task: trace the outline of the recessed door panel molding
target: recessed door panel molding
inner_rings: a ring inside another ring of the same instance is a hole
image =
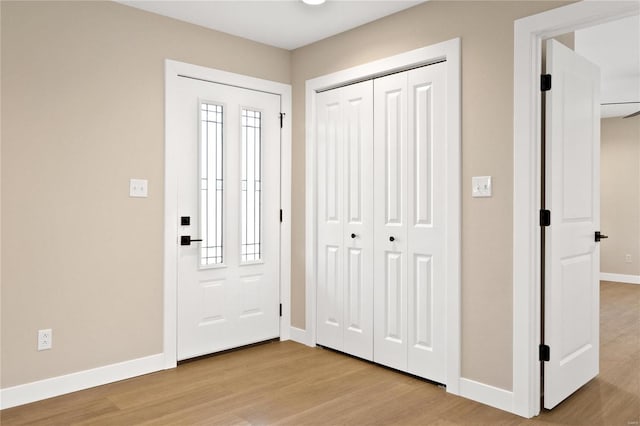
[[[382,96],[383,104],[375,103],[384,110],[383,123],[384,156],[384,169],[385,183],[384,189],[385,199],[386,223],[401,225],[403,211],[402,206],[402,196],[404,167],[406,163],[404,156],[406,126],[402,125],[406,119],[405,105],[406,96],[405,92],[399,89],[392,89]]]
[[[414,274],[411,284],[411,288],[413,292],[413,298],[409,300],[412,304],[413,314],[409,320],[413,330],[410,336],[409,344],[413,347],[424,350],[432,350],[433,322],[433,300],[432,275],[432,256],[416,255],[413,262]]]
[[[362,308],[363,288],[362,271],[363,273],[362,254],[362,249],[349,248],[348,262],[347,285],[346,301],[345,306],[346,310],[347,326],[348,330],[359,333],[362,333]]]
[[[594,167],[593,149],[584,149],[584,146],[593,146],[592,121],[600,119],[599,114],[596,116],[590,103],[594,96],[592,84],[587,76],[568,71],[559,73],[558,78],[562,79],[560,87],[564,90],[563,96],[569,99],[573,99],[577,101],[570,105],[563,105],[562,115],[565,121],[572,124],[565,126],[562,134],[563,148],[560,154],[563,167],[562,181],[563,201],[563,221],[579,221],[590,220],[593,215],[593,199],[594,182],[590,172]]]
[[[190,243],[178,247],[177,278],[177,359],[182,360],[278,337],[280,333],[279,315],[280,257],[280,128],[278,119],[269,120],[265,117],[277,117],[280,110],[280,96],[191,78],[178,77],[171,113],[182,142],[179,158],[179,172],[177,181],[178,217],[191,217],[190,225],[174,224]]]
[[[414,156],[410,157],[414,163],[412,167],[411,179],[414,190],[411,194],[415,201],[413,226],[428,226],[432,224],[433,193],[433,147],[432,143],[433,137],[433,89],[431,83],[412,85],[413,108],[414,129],[410,128],[410,141],[412,145]]]
[[[363,130],[360,124],[363,117],[363,108],[367,108],[362,99],[363,98],[359,97],[354,99],[349,99],[346,105],[346,132],[347,155],[347,175],[348,183],[346,187],[348,192],[347,197],[348,212],[347,219],[350,224],[357,224],[362,223],[362,207],[365,190],[362,179],[363,155],[363,145],[367,142],[362,140],[363,134]]]
[[[544,343],[550,347],[550,360],[544,363],[544,407],[551,409],[597,375],[599,370],[599,243],[595,241],[595,232],[600,230],[600,205],[599,180],[600,144],[599,95],[600,75],[598,67],[554,40],[548,40],[547,45],[547,73],[552,74],[552,89],[545,94],[546,112],[546,207],[551,213],[551,225],[545,228],[545,280]]]

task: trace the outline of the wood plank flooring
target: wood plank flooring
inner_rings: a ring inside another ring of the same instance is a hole
[[[293,342],[274,342],[183,364],[177,368],[0,411],[0,424],[5,425],[231,425],[280,424],[301,425],[363,425],[367,424],[446,425],[637,425],[640,420],[640,286],[603,282],[601,286],[601,374],[553,410],[529,420],[449,394],[443,389],[428,382],[335,352],[318,348],[309,348]]]

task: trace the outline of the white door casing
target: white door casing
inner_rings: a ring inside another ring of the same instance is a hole
[[[539,228],[541,151],[540,146],[540,80],[542,55],[541,50],[543,40],[584,28],[639,14],[640,3],[624,1],[592,2],[583,1],[516,20],[514,24],[514,122],[513,253],[513,343],[513,392],[497,404],[493,398],[479,396],[476,400],[516,413],[525,417],[531,417],[540,413],[540,370],[538,354],[540,339],[540,233]]]
[[[547,45],[547,73],[552,75],[552,89],[546,93],[546,191],[547,208],[551,213],[551,225],[546,229],[545,270],[545,342],[550,348],[550,360],[544,365],[544,407],[551,409],[599,373],[599,246],[594,236],[600,225],[600,73],[598,67],[555,40],[548,40]]]

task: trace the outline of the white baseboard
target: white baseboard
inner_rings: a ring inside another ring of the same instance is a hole
[[[468,379],[462,378],[459,381],[459,395],[466,398],[509,412],[513,412],[513,392],[502,389]]]
[[[640,284],[640,275],[630,275],[610,273],[600,272],[600,280],[618,282],[632,284]]]
[[[306,330],[300,329],[292,326],[290,329],[290,339],[296,342],[303,344],[307,346],[316,346],[309,343],[308,339],[308,335]]]
[[[164,354],[157,354],[145,357],[78,372],[3,389],[0,390],[0,410],[37,401],[77,391],[138,376],[164,369]]]

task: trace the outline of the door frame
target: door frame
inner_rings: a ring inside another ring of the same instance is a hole
[[[316,345],[316,300],[317,278],[316,252],[317,238],[317,175],[316,171],[315,110],[317,92],[445,60],[447,64],[447,120],[446,129],[448,141],[447,150],[447,208],[450,213],[446,227],[446,247],[447,259],[446,272],[448,285],[447,290],[447,392],[459,395],[460,369],[460,285],[461,171],[461,41],[459,37],[447,41],[403,53],[312,79],[306,81],[305,94],[306,162],[305,189],[306,193],[305,208],[305,283],[305,313],[306,331],[296,333],[298,340],[312,347]]]
[[[164,203],[164,266],[163,270],[164,292],[163,350],[165,369],[174,368],[177,364],[177,323],[178,239],[178,174],[177,153],[180,149],[180,140],[172,136],[169,124],[168,109],[170,90],[181,75],[187,76],[211,82],[280,95],[281,111],[285,114],[281,131],[280,166],[280,175],[281,207],[283,211],[280,233],[280,302],[282,306],[282,315],[280,319],[280,340],[288,340],[290,336],[290,281],[291,257],[291,85],[167,59],[165,63],[165,154]]]
[[[540,297],[540,242],[539,221],[541,165],[540,151],[541,143],[541,94],[539,86],[539,77],[542,72],[542,40],[640,13],[640,4],[636,2],[613,1],[601,2],[583,1],[520,19],[514,22],[514,158],[513,215],[513,397],[512,412],[530,418],[540,413],[540,380],[538,354],[540,339],[541,304]]]

